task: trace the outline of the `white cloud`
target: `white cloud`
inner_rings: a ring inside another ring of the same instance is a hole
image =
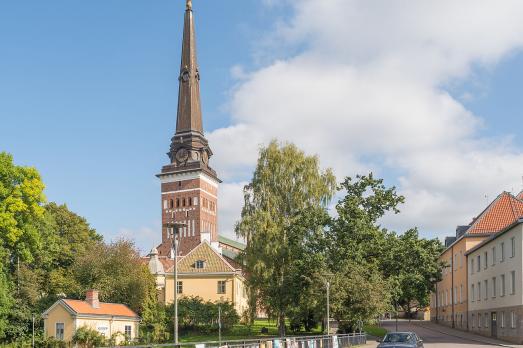
[[[230,205],[220,218],[223,232],[231,230],[231,214],[238,214],[242,202],[240,181],[248,179],[255,164],[258,146],[274,137],[294,142],[308,152],[319,154],[323,165],[333,167],[339,178],[372,170],[379,175],[398,182],[400,191],[408,198],[402,214],[384,221],[400,230],[416,225],[428,234],[450,234],[456,225],[466,223],[486,205],[485,194],[492,198],[502,190],[518,189],[523,168],[523,151],[512,146],[509,135],[503,139],[491,139],[479,136],[484,123],[444,89],[445,84],[467,78],[476,65],[491,68],[507,55],[520,49],[523,44],[523,3],[519,1],[452,1],[293,0],[287,2],[293,9],[293,16],[284,24],[278,23],[277,28],[266,41],[272,43],[266,47],[268,57],[276,49],[292,52],[296,48],[302,48],[299,54],[276,60],[264,67],[248,73],[236,67],[233,71],[240,79],[233,92],[229,107],[232,114],[233,123],[230,127],[214,131],[208,136],[216,155],[212,163],[229,184],[222,185],[220,206]]]

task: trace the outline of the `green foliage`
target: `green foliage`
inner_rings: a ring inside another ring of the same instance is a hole
[[[84,326],[77,329],[73,337],[72,341],[76,344],[83,348],[93,348],[106,345],[106,341],[105,337],[95,330],[85,326]]]
[[[144,325],[154,324],[155,312],[158,305],[153,277],[140,261],[138,252],[131,243],[122,241],[109,245],[104,244],[102,239],[84,218],[70,211],[67,206],[54,203],[45,204],[43,192],[44,186],[36,169],[14,165],[12,155],[0,152],[0,345],[12,342],[25,342],[30,335],[33,315],[35,313],[37,334],[41,332],[43,322],[39,314],[43,312],[62,296],[83,299],[87,288],[100,287],[102,301],[125,303],[140,314],[144,313]],[[41,340],[37,344],[43,347],[60,346],[54,340]]]
[[[133,242],[123,239],[110,244],[106,244],[99,242],[89,247],[84,255],[76,259],[72,269],[76,281],[79,285],[79,291],[76,296],[82,299],[87,289],[96,289],[100,291],[100,300],[106,302],[124,303],[139,314],[144,310],[144,303],[151,300],[151,296],[156,296],[154,278],[149,271],[146,265],[142,262],[138,251],[134,246]]]
[[[404,198],[398,195],[394,187],[390,188],[384,187],[382,179],[375,179],[372,174],[366,176],[357,176],[355,180],[348,178],[342,183],[340,189],[346,193],[336,206],[338,216],[334,219],[328,232],[330,269],[343,280],[343,286],[338,290],[333,286],[335,302],[340,296],[336,292],[342,290],[341,299],[346,289],[352,289],[353,296],[349,306],[334,307],[334,314],[337,319],[346,321],[351,325],[355,325],[357,320],[368,321],[397,303],[410,309],[411,305],[425,306],[428,302],[430,292],[435,281],[440,277],[441,265],[437,260],[442,249],[439,240],[427,240],[420,238],[416,229],[410,230],[399,236],[384,229],[379,224],[379,220],[387,213],[399,213],[398,205],[404,202]],[[351,264],[347,265],[347,260],[351,260]],[[366,294],[358,298],[357,294]]]
[[[318,240],[328,219],[325,207],[331,199],[335,189],[335,178],[330,170],[320,171],[318,157],[307,156],[295,146],[291,144],[280,145],[274,140],[267,147],[261,149],[257,166],[251,183],[244,188],[245,203],[243,208],[241,221],[236,225],[236,233],[247,240],[247,246],[242,256],[248,274],[248,285],[257,299],[256,303],[262,306],[269,315],[278,318],[280,335],[285,335],[285,318],[298,299],[310,292],[307,287],[310,282],[305,278],[321,271],[324,262],[322,253],[315,252],[319,245]]]
[[[390,247],[389,257],[383,259],[383,272],[396,284],[393,298],[393,302],[398,304],[409,314],[412,309],[417,310],[422,309],[428,306],[430,301],[430,294],[433,290],[434,282],[441,279],[441,271],[443,264],[437,261],[439,256],[442,251],[442,246],[438,239],[431,240],[421,239],[416,229],[411,229],[396,238]]]
[[[40,247],[40,242],[39,234],[36,227],[36,222],[40,220],[44,214],[44,210],[41,205],[46,200],[43,193],[44,185],[39,174],[34,168],[14,165],[12,156],[2,151],[0,154],[0,246],[12,252],[11,256],[15,256],[19,257],[24,261],[32,262],[33,258],[33,252]],[[10,257],[13,263],[14,258]]]
[[[217,331],[218,327],[219,307],[221,311],[221,321],[222,329],[226,331],[239,322],[239,317],[232,303],[226,302],[218,302],[214,303],[209,301],[204,301],[199,297],[181,297],[178,302],[178,307],[179,329],[183,335],[194,332],[206,334]],[[168,316],[167,326],[169,331],[173,330],[174,310],[174,305],[167,306],[167,318]]]

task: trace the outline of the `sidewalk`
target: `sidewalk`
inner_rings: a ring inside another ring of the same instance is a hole
[[[429,330],[435,331],[451,336],[455,337],[464,338],[471,341],[475,341],[479,343],[492,345],[513,348],[523,348],[523,345],[518,345],[495,339],[478,335],[468,332],[455,329],[445,326],[426,321],[412,321],[411,324],[422,327]]]

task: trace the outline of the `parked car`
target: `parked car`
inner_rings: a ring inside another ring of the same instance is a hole
[[[379,343],[378,348],[423,348],[423,341],[413,332],[393,332],[386,334],[382,340],[378,340]]]

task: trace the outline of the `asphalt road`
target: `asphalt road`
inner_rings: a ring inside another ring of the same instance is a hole
[[[459,333],[455,335],[450,335],[437,331],[438,327],[431,327],[431,325],[424,327],[405,321],[399,321],[398,326],[398,331],[413,331],[420,337],[423,339],[425,348],[479,348],[494,347],[493,345],[483,344],[469,338],[459,337]],[[383,323],[383,326],[389,331],[396,331],[395,322],[393,321],[388,321]],[[378,343],[369,342],[368,347],[376,347]]]

